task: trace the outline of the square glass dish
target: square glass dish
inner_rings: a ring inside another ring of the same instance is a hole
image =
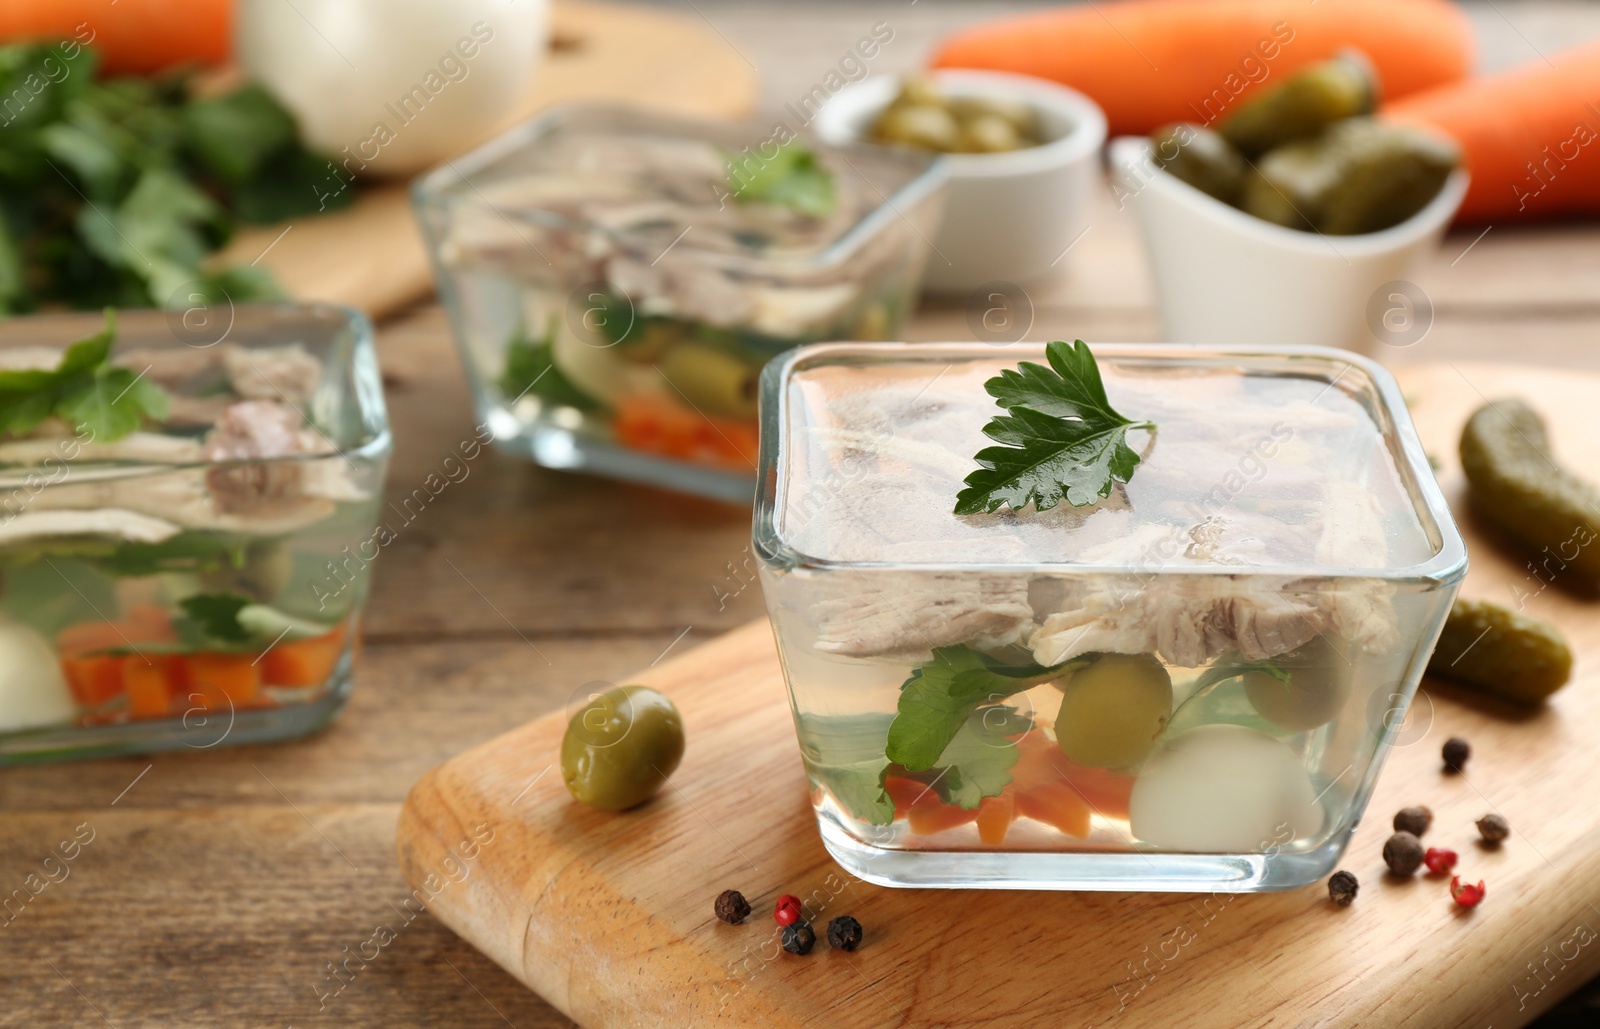
[[[1466,553],[1392,377],[1375,363],[1345,352],[1315,348],[1247,351],[1152,345],[1107,345],[1094,348],[1111,406],[1157,428],[1128,430],[1127,444],[1142,456],[1129,479],[1094,504],[957,516],[951,512],[996,408],[984,382],[1021,361],[1044,362],[1043,345],[806,346],[767,367],[762,380],[761,484],[753,538],[823,842],[843,867],[875,884],[909,886],[1249,892],[1303,886],[1331,871],[1356,825],[1467,567]]]
[[[866,146],[792,142],[774,127],[704,122],[618,108],[580,106],[552,110],[417,181],[412,196],[480,416],[500,446],[550,467],[586,470],[744,503],[754,494],[758,374],[768,359],[797,343],[893,339],[911,305],[943,204],[946,176],[936,156]]]
[[[375,529],[391,439],[368,320],[350,309],[276,304],[208,312],[135,311],[118,314],[109,352],[103,331],[100,317],[53,315],[0,321],[0,542],[0,765],[57,758],[208,747],[298,737],[331,721],[347,698],[372,559],[384,541]]]

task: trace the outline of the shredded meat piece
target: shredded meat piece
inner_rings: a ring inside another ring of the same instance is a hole
[[[849,596],[820,601],[813,610],[819,626],[818,650],[852,656],[896,655],[930,660],[934,648],[964,643],[984,650],[1021,642],[1033,624],[1026,577],[912,573],[857,582]]]
[[[270,348],[229,347],[222,354],[223,366],[233,390],[241,396],[249,399],[276,400],[286,398],[293,403],[300,403],[310,397],[321,377],[321,362],[298,345]]]
[[[289,407],[269,400],[250,400],[231,405],[222,414],[207,437],[203,456],[210,462],[251,462],[221,465],[207,470],[207,484],[214,496],[219,511],[235,513],[248,510],[263,503],[286,499],[299,493],[301,470],[296,463],[257,463],[262,459],[285,457],[304,452],[301,439],[299,415]]]

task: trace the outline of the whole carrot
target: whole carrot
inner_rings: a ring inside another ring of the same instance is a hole
[[[1208,124],[1223,118],[1257,87],[1353,46],[1371,58],[1385,96],[1402,96],[1463,78],[1471,67],[1472,45],[1468,21],[1453,5],[1439,0],[1252,0],[1099,0],[1089,3],[999,21],[959,31],[936,49],[931,66],[1002,70],[1048,78],[1082,91],[1102,106],[1113,134],[1144,134],[1165,123],[1184,121]]]
[[[1600,41],[1555,55],[1548,60],[1540,58],[1507,72],[1425,92],[1385,106],[1381,112],[1392,119],[1436,127],[1458,139],[1472,180],[1457,219],[1471,221],[1600,213]]]
[[[149,73],[180,64],[216,65],[227,59],[231,51],[233,3],[229,0],[3,0],[0,4],[0,43],[29,42],[90,46],[100,53],[100,69],[109,74]]]

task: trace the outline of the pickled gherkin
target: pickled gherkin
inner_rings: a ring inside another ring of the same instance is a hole
[[[1245,212],[1286,227],[1318,231],[1332,236],[1378,232],[1407,220],[1427,205],[1438,193],[1459,162],[1459,150],[1453,142],[1432,133],[1409,127],[1387,125],[1365,117],[1342,121],[1315,140],[1282,146],[1265,155],[1246,177],[1243,204]]]
[[[1541,582],[1568,576],[1570,585],[1588,590],[1600,588],[1600,547],[1592,546],[1600,534],[1600,489],[1554,461],[1542,418],[1522,400],[1509,398],[1493,401],[1478,409],[1467,422],[1460,439],[1460,456],[1474,507],[1482,516],[1535,553]]]
[[[1253,158],[1285,144],[1315,137],[1338,121],[1371,113],[1375,109],[1376,83],[1370,66],[1362,54],[1350,53],[1311,66],[1284,83],[1261,94],[1221,123],[1218,132],[1242,153]]]
[[[1190,185],[1225,203],[1236,206],[1240,201],[1246,168],[1244,160],[1228,141],[1215,132],[1190,123],[1177,123],[1159,128],[1151,137],[1153,159],[1158,166]]]
[[[1573,656],[1561,633],[1551,624],[1487,602],[1456,600],[1428,666],[1428,674],[1462,683],[1512,702],[1530,705],[1538,704],[1569,680]]]

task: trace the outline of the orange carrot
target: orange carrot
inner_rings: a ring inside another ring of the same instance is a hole
[[[1078,838],[1088,837],[1091,826],[1091,812],[1084,800],[1069,787],[1057,784],[1043,784],[1018,789],[1016,800],[1017,815],[1049,825],[1068,835]]]
[[[980,804],[976,820],[980,841],[989,846],[1001,846],[1016,815],[1016,796],[1013,786],[1008,786],[997,796],[984,798]]]
[[[144,657],[133,655],[122,659],[123,688],[126,695],[130,715],[135,719],[164,717],[168,714],[172,694],[182,688],[181,675],[178,664],[161,656]]]
[[[321,685],[332,675],[342,651],[346,630],[342,624],[320,636],[294,641],[282,642],[273,647],[260,659],[261,677],[265,684],[288,687],[303,687]]]
[[[197,653],[186,656],[187,680],[191,689],[202,692],[202,697],[210,695],[203,690],[217,690],[234,706],[246,705],[256,697],[261,684],[261,672],[253,657],[247,654]]]
[[[920,835],[931,835],[972,822],[978,817],[979,809],[966,810],[954,805],[945,804],[936,790],[919,781],[889,775],[885,780],[885,790],[894,802],[897,818],[904,817],[913,833]]]
[[[60,660],[64,674],[76,702],[85,707],[95,707],[121,694],[123,690],[122,658],[114,656],[64,657]]]
[[[1020,790],[1040,792],[1054,798],[1054,791],[1065,788],[1078,800],[1076,807],[1109,818],[1126,818],[1135,776],[1128,773],[1090,767],[1071,762],[1044,733],[1032,732],[1019,741],[1019,759],[1013,771],[1013,779]]]
[[[150,73],[181,64],[215,65],[227,60],[231,51],[233,0],[6,0],[0,7],[0,42],[29,41],[61,45],[72,54],[71,43],[91,47],[101,54],[101,71],[108,73]]]
[[[1593,42],[1554,56],[1549,63],[1540,58],[1507,72],[1425,92],[1385,106],[1382,113],[1391,119],[1440,129],[1460,142],[1471,182],[1457,219],[1464,221],[1492,221],[1504,218],[1538,218],[1569,214],[1600,214],[1600,42]]]
[[[665,397],[642,394],[619,399],[612,425],[613,434],[620,444],[633,449],[716,466],[749,471],[755,460],[757,448],[757,429],[752,421],[704,415]]]
[[[1399,97],[1463,78],[1471,68],[1473,50],[1468,20],[1453,4],[1438,0],[1244,0],[1104,0],[997,21],[958,32],[935,50],[932,67],[1001,70],[1054,80],[1087,94],[1105,110],[1112,134],[1142,134],[1173,121],[1211,123],[1232,112],[1253,91],[1350,46],[1360,49],[1373,61],[1385,97]]]

